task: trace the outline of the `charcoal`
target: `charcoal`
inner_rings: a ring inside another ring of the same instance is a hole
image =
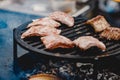
[[[25,77],[25,79],[30,77],[32,75],[40,73],[53,74],[59,77],[63,80],[120,80],[120,76],[117,74],[111,71],[111,69],[104,67],[103,68],[104,64],[103,66],[102,64],[100,68],[100,63],[98,68],[98,64],[86,63],[76,62],[72,62],[64,60],[59,60],[57,61],[53,60],[49,60],[47,61],[44,63],[45,62],[40,63],[42,62],[35,63],[33,69],[31,69],[28,71],[26,71],[26,75],[25,76],[25,72],[20,74],[22,76],[21,78]]]

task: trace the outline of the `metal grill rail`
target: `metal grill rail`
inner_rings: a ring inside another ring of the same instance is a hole
[[[100,52],[102,51],[95,52],[95,50],[93,49],[86,51],[81,51],[77,48],[69,49],[57,49],[50,51],[51,50],[46,50],[44,44],[40,41],[40,37],[33,37],[22,40],[20,37],[22,33],[26,31],[27,29],[26,27],[30,22],[27,23],[22,25],[15,29],[14,36],[17,43],[24,48],[28,50],[36,53],[40,53],[41,54],[55,57],[64,58],[81,59],[86,59],[88,58],[93,59],[105,57],[118,54],[120,53],[120,43],[117,41],[109,41],[105,39],[100,38],[99,36],[100,35],[93,32],[95,31],[93,31],[91,26],[84,24],[85,20],[86,19],[80,18],[75,18],[75,23],[74,27],[70,28],[69,28],[65,25],[64,24],[58,29],[61,29],[62,30],[61,35],[65,36],[72,40],[73,40],[81,36],[89,35],[97,38],[101,41],[106,45],[107,49],[105,52]],[[91,54],[92,52],[92,55],[88,55],[86,54]]]

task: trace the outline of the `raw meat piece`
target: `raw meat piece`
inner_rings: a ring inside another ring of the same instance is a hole
[[[72,27],[74,24],[74,18],[71,16],[65,13],[60,11],[57,11],[52,13],[48,16],[54,20],[58,21],[69,26],[70,27]]]
[[[43,37],[41,39],[46,48],[46,49],[50,49],[51,50],[57,48],[73,48],[74,47],[74,43],[69,39],[63,36],[59,35],[51,35]]]
[[[103,42],[102,42],[95,38],[91,36],[84,36],[80,37],[72,42],[76,43],[74,44],[77,46],[82,50],[86,50],[94,46],[98,47],[99,48],[104,51],[105,51],[106,47]]]
[[[35,20],[27,26],[27,28],[36,26],[37,25],[42,25],[44,27],[45,26],[52,27],[56,28],[60,26],[61,24],[55,21],[50,18],[46,17],[46,18],[37,19]]]
[[[62,31],[55,28],[49,27],[38,26],[40,27],[36,26],[38,27],[34,26],[36,27],[32,27],[30,28],[21,35],[21,38],[24,38],[34,36],[46,36],[54,34],[60,34],[61,32]]]

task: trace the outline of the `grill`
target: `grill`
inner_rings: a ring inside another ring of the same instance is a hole
[[[52,74],[62,79],[63,80],[105,80],[118,80],[120,79],[119,61],[114,57],[107,58],[100,60],[100,58],[106,57],[119,54],[120,52],[120,43],[117,41],[110,41],[103,39],[102,40],[99,36],[99,34],[96,34],[90,25],[87,25],[83,23],[88,19],[86,19],[82,17],[78,17],[76,18],[75,19],[75,23],[74,27],[70,28],[67,28],[67,26],[63,24],[62,25],[60,28],[62,30],[61,35],[65,36],[73,40],[81,36],[89,35],[97,38],[105,44],[107,48],[108,49],[104,52],[101,51],[95,47],[88,49],[90,50],[85,51],[81,51],[77,48],[69,49],[61,49],[61,48],[50,51],[51,50],[46,50],[44,44],[40,41],[40,37],[33,37],[22,40],[20,37],[21,37],[21,34],[27,30],[26,26],[30,23],[31,23],[31,21],[21,25],[18,28],[14,29],[13,37],[14,39],[14,70],[18,77],[22,80],[28,80],[31,75],[38,74],[46,73],[47,74]],[[25,54],[18,58],[17,55],[17,44],[21,46],[23,48],[29,51],[29,52]],[[88,61],[92,61],[90,59],[94,60],[93,61],[89,63]],[[79,59],[84,59],[83,61],[82,61]],[[39,54],[40,56],[37,55]],[[61,59],[63,60],[58,60]],[[85,61],[85,63],[83,62],[84,61]]]
[[[40,37],[33,37],[22,40],[20,37],[21,37],[21,34],[27,30],[26,26],[30,23],[31,23],[31,21],[26,23],[19,26],[18,28],[14,29],[14,53],[17,53],[16,44],[16,43],[20,45],[23,48],[27,50],[35,53],[36,54],[45,55],[43,56],[48,56],[56,58],[60,58],[64,59],[62,58],[69,59],[97,59],[110,56],[119,54],[120,52],[120,43],[117,41],[109,41],[105,39],[100,38],[99,35],[100,34],[95,33],[91,26],[89,25],[84,24],[84,23],[86,20],[86,18],[82,17],[76,17],[78,18],[73,18],[75,19],[75,23],[74,27],[70,28],[69,29],[66,25],[62,24],[63,25],[59,28],[62,30],[61,35],[65,36],[72,40],[73,40],[81,36],[83,36],[87,35],[95,37],[101,41],[106,45],[107,49],[105,52],[103,52],[98,49],[95,48],[97,47],[90,48],[89,50],[85,51],[81,51],[77,48],[69,49],[61,49],[61,48],[50,51],[51,50],[46,50],[44,44],[40,41]]]

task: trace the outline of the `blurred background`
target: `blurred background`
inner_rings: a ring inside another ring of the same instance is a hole
[[[90,18],[99,14],[101,14],[105,16],[110,20],[110,19],[112,20],[111,23],[115,26],[119,26],[120,24],[120,18],[119,20],[120,14],[119,15],[120,11],[120,0],[0,0],[0,7],[1,9],[5,9],[13,11],[25,13],[37,15],[44,16],[46,16],[51,12],[58,10],[60,10],[73,15],[74,14],[78,12],[79,12],[80,16],[81,14],[86,16]]]
[[[120,0],[0,0],[0,80],[20,80],[14,75],[13,66],[13,34],[13,29],[24,23],[33,19],[40,18],[46,16],[50,15],[48,14],[54,11],[59,10],[63,11],[75,17],[79,16],[83,16],[89,19],[95,16],[100,14],[104,16],[109,22],[112,26],[120,27]],[[23,55],[24,51],[25,50],[20,49],[18,52],[20,53],[19,56]],[[21,75],[23,75],[22,73]]]

